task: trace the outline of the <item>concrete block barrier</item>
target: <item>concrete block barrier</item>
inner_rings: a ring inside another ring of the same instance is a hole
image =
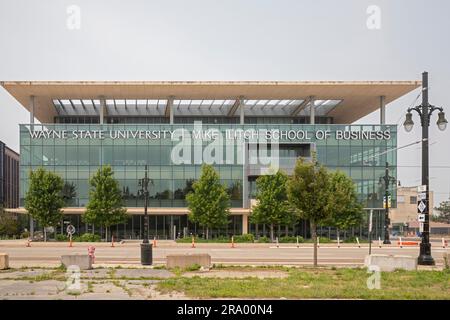
[[[417,257],[401,255],[393,255],[375,254],[365,256],[365,267],[374,266],[379,266],[380,271],[384,271],[391,272],[397,269],[412,271],[417,270]]]
[[[191,266],[196,264],[202,266],[200,267],[209,268],[211,265],[211,258],[209,254],[174,254],[172,255],[167,255],[167,262],[166,264],[168,268],[173,268],[177,267],[182,268],[187,268]]]
[[[92,257],[86,254],[87,255],[81,254],[74,254],[70,255],[62,255],[61,258],[61,262],[66,268],[73,265],[77,266],[82,270],[87,270],[92,269]]]
[[[0,253],[0,270],[8,269],[9,267],[9,255],[5,253]]]

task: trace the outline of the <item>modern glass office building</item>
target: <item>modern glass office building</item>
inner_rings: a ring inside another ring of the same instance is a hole
[[[314,152],[321,163],[333,170],[342,170],[354,180],[359,197],[367,210],[374,209],[374,236],[381,235],[384,218],[382,212],[384,188],[379,182],[388,162],[391,176],[396,176],[396,152],[397,140],[397,125],[385,124],[385,105],[419,86],[421,82],[411,81],[394,82],[124,82],[6,82],[1,84],[30,112],[30,123],[20,125],[20,208],[13,211],[26,214],[23,204],[28,184],[28,171],[41,167],[55,172],[63,178],[70,193],[68,207],[64,209],[65,218],[57,232],[61,232],[65,223],[72,222],[79,232],[102,232],[102,228],[84,224],[81,218],[89,198],[89,178],[102,165],[111,165],[122,189],[124,204],[129,215],[128,221],[112,229],[117,238],[141,238],[143,233],[143,199],[139,194],[138,180],[144,177],[146,165],[152,182],[150,186],[150,236],[168,239],[193,233],[202,235],[203,229],[189,221],[185,197],[200,174],[202,162],[213,164],[227,188],[231,198],[231,216],[229,226],[221,230],[213,230],[213,234],[238,234],[250,232],[265,236],[269,230],[263,225],[256,226],[248,221],[256,191],[255,180],[262,174],[266,174],[269,169],[279,168],[290,174],[298,157],[310,158]],[[278,234],[309,236],[308,222],[301,221],[295,225],[279,226]],[[360,125],[352,124],[356,119],[380,109],[380,123]],[[367,222],[347,232],[352,235],[367,236]],[[324,236],[335,236],[335,229],[324,227],[320,230]],[[395,206],[395,186],[391,186],[392,206]]]

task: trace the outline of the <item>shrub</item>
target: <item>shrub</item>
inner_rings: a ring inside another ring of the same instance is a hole
[[[295,236],[283,236],[285,237],[280,237],[279,240],[280,243],[297,243],[297,237]],[[304,242],[304,238],[300,236],[298,236],[298,241],[299,243],[303,243]]]
[[[194,264],[189,266],[184,270],[189,271],[197,271],[201,269],[201,266],[198,264]]]
[[[252,243],[254,242],[254,238],[253,234],[246,234],[242,235],[234,236],[234,242],[242,242],[240,243],[248,242]]]
[[[101,241],[101,239],[100,235],[89,233],[84,233],[83,235],[79,236],[73,238],[73,241],[80,242],[97,242]]]
[[[258,240],[259,243],[269,243],[270,241],[270,239],[268,237],[264,236],[262,238],[261,236]]]
[[[0,211],[0,234],[1,236],[5,236],[7,238],[15,236],[20,233],[19,226],[19,224],[16,218],[11,215],[11,214]]]
[[[322,243],[331,243],[332,241],[330,238],[326,237],[320,237],[319,242]]]
[[[22,231],[21,238],[29,238],[30,236],[30,232],[26,231],[24,231],[23,233]]]
[[[204,240],[206,242],[211,242],[226,243],[231,242],[231,238],[226,236],[221,236],[214,238],[206,240],[207,239],[201,239]]]
[[[231,241],[231,238],[223,236],[215,237],[217,238],[206,239],[195,236],[195,243],[227,243]],[[176,240],[177,243],[191,243],[192,241],[192,236],[187,236]]]
[[[190,243],[192,241],[192,237],[185,237],[177,239],[176,238],[176,243]]]
[[[56,234],[55,236],[55,240],[58,241],[68,241],[68,239],[67,235],[63,234]]]
[[[356,238],[356,236],[354,236],[352,237],[347,238],[342,242],[347,243],[352,243],[356,244],[357,243]],[[362,243],[368,243],[368,240],[363,240],[365,239],[358,238],[359,242]]]

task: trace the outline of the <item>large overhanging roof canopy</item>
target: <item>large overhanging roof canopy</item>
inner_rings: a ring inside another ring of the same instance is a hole
[[[316,116],[332,116],[335,123],[351,123],[374,111],[380,107],[380,96],[384,96],[386,104],[421,86],[421,81],[353,81],[349,82],[337,81],[303,82],[255,82],[251,81],[231,82],[93,82],[86,81],[74,82],[55,81],[48,82],[1,82],[2,86],[28,110],[30,110],[30,97],[34,96],[35,105],[34,116],[43,123],[52,123],[55,116],[98,116],[102,107],[106,116],[168,116],[170,107],[175,116],[239,116],[242,106],[245,116],[308,116],[313,102]]]

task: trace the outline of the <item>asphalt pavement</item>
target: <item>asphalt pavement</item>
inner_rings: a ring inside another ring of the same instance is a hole
[[[165,264],[167,255],[172,254],[181,254],[204,253],[210,254],[212,263],[228,265],[301,265],[305,266],[312,265],[313,248],[312,244],[284,244],[259,244],[237,243],[233,247],[229,244],[213,244],[197,243],[193,249],[191,244],[178,244],[172,241],[158,241],[152,251],[154,265]],[[35,266],[60,266],[60,255],[73,254],[87,254],[89,245],[95,246],[95,265],[140,265],[140,242],[116,243],[112,247],[110,243],[74,243],[71,248],[68,243],[56,242],[32,242],[28,248],[26,240],[16,240],[12,241],[0,241],[0,251],[9,254],[10,266],[15,268]],[[345,266],[356,266],[363,265],[365,256],[369,253],[369,244],[343,244],[338,248],[337,244],[321,244],[318,253],[318,263],[322,265]],[[384,245],[372,244],[372,254],[381,254],[418,256],[419,252],[418,246],[407,246],[399,247],[395,241],[392,245]],[[449,252],[449,248],[442,248],[437,242],[432,245],[432,254],[438,266],[443,264],[443,254]]]

